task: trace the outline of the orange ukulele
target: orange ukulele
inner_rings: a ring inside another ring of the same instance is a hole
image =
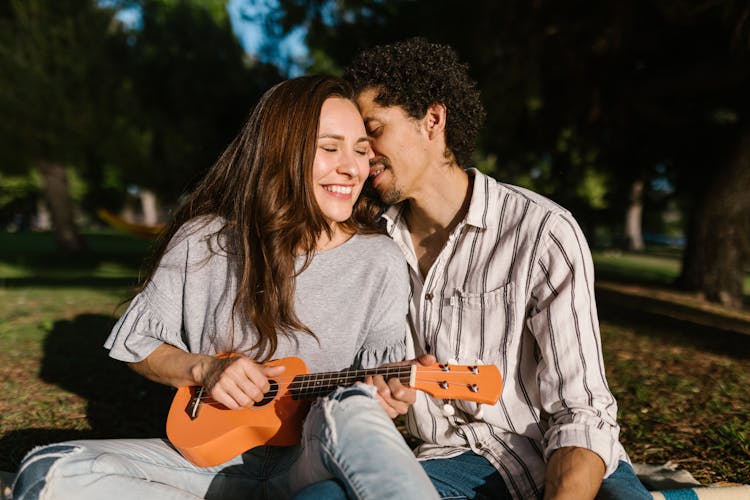
[[[485,404],[495,404],[500,397],[502,382],[496,365],[467,366],[436,364],[425,367],[409,365],[309,374],[303,361],[295,356],[268,362],[268,366],[283,365],[287,370],[279,377],[270,381],[271,388],[264,399],[250,408],[231,410],[212,400],[203,387],[183,387],[178,389],[169,412],[166,427],[168,438],[184,457],[197,466],[208,467],[218,465],[256,446],[265,445],[287,446],[296,444],[301,440],[302,424],[312,399],[329,393],[339,386],[348,386],[370,375],[382,375],[387,379],[396,377],[404,384],[427,393],[437,398],[467,400]]]

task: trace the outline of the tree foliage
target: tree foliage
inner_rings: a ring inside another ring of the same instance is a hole
[[[117,66],[113,63],[123,46],[111,9],[100,8],[89,0],[63,0],[51,3],[38,0],[8,0],[0,11],[0,144],[0,159],[4,171],[22,172],[37,167],[42,175],[44,192],[50,208],[58,242],[63,250],[71,254],[81,253],[85,249],[75,227],[66,169],[69,164],[88,165],[91,158],[110,140],[114,113],[110,105],[121,81]]]
[[[44,189],[56,232],[67,235],[60,242],[72,253],[79,251],[66,171],[74,167],[88,182],[88,191],[81,207],[92,212],[97,208],[117,209],[125,197],[125,186],[132,184],[154,191],[169,206],[200,172],[208,168],[238,129],[260,93],[281,78],[273,66],[254,63],[246,57],[232,31],[224,1],[172,0],[63,0],[48,2],[41,0],[5,0],[0,3],[0,167],[4,173],[23,174],[34,168],[42,174]],[[116,18],[117,9],[126,8],[139,13],[142,20],[131,27]]]
[[[110,129],[106,123],[111,121],[112,92],[123,78],[115,62],[122,53],[124,41],[110,9],[98,8],[91,0],[62,0],[52,3],[40,0],[8,0],[0,18],[0,113],[4,119],[0,121],[1,151],[4,169],[24,170],[40,158],[67,163],[85,163],[86,153]]]
[[[261,93],[281,79],[278,71],[272,66],[254,63],[247,59],[232,31],[223,1],[145,0],[141,2],[142,26],[133,34],[134,42],[131,51],[131,72],[136,105],[130,114],[140,140],[136,145],[132,167],[127,176],[130,181],[160,193],[164,198],[174,200],[200,173],[209,167],[238,130],[242,121]]]

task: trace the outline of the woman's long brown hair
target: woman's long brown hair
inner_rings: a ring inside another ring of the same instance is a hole
[[[250,349],[261,362],[270,359],[276,351],[279,336],[299,331],[314,335],[299,319],[294,310],[294,287],[296,275],[307,267],[315,251],[318,237],[331,231],[314,197],[312,171],[316,151],[320,111],[325,100],[332,97],[353,100],[353,91],[345,80],[326,76],[306,76],[285,81],[268,90],[261,98],[241,131],[186,199],[162,233],[139,290],[143,290],[153,276],[160,259],[170,247],[177,232],[187,222],[206,215],[206,223],[220,216],[225,222],[216,233],[230,259],[230,269],[237,275],[237,292],[231,314],[245,327],[254,325],[259,338]],[[350,220],[338,227],[350,232],[376,232],[377,207],[372,200],[360,196]],[[306,259],[299,272],[295,268],[295,258],[302,252]],[[231,345],[236,345],[233,331]],[[229,332],[216,332],[215,335],[225,335]]]

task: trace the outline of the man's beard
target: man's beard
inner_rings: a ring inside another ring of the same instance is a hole
[[[374,189],[377,193],[382,203],[386,205],[392,205],[401,201],[401,190],[397,187],[391,164],[389,160],[385,157],[381,156],[372,160],[370,164],[381,164],[385,171],[390,170],[391,172],[392,182],[390,186],[386,187],[375,187]]]
[[[401,191],[396,185],[390,186],[385,192],[378,191],[378,193],[382,202],[387,205],[392,205],[398,203],[401,199]]]

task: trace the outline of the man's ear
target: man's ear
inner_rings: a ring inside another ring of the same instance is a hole
[[[424,120],[425,127],[428,134],[431,139],[440,136],[444,136],[445,125],[447,114],[447,110],[445,105],[441,103],[434,103],[428,107]]]

